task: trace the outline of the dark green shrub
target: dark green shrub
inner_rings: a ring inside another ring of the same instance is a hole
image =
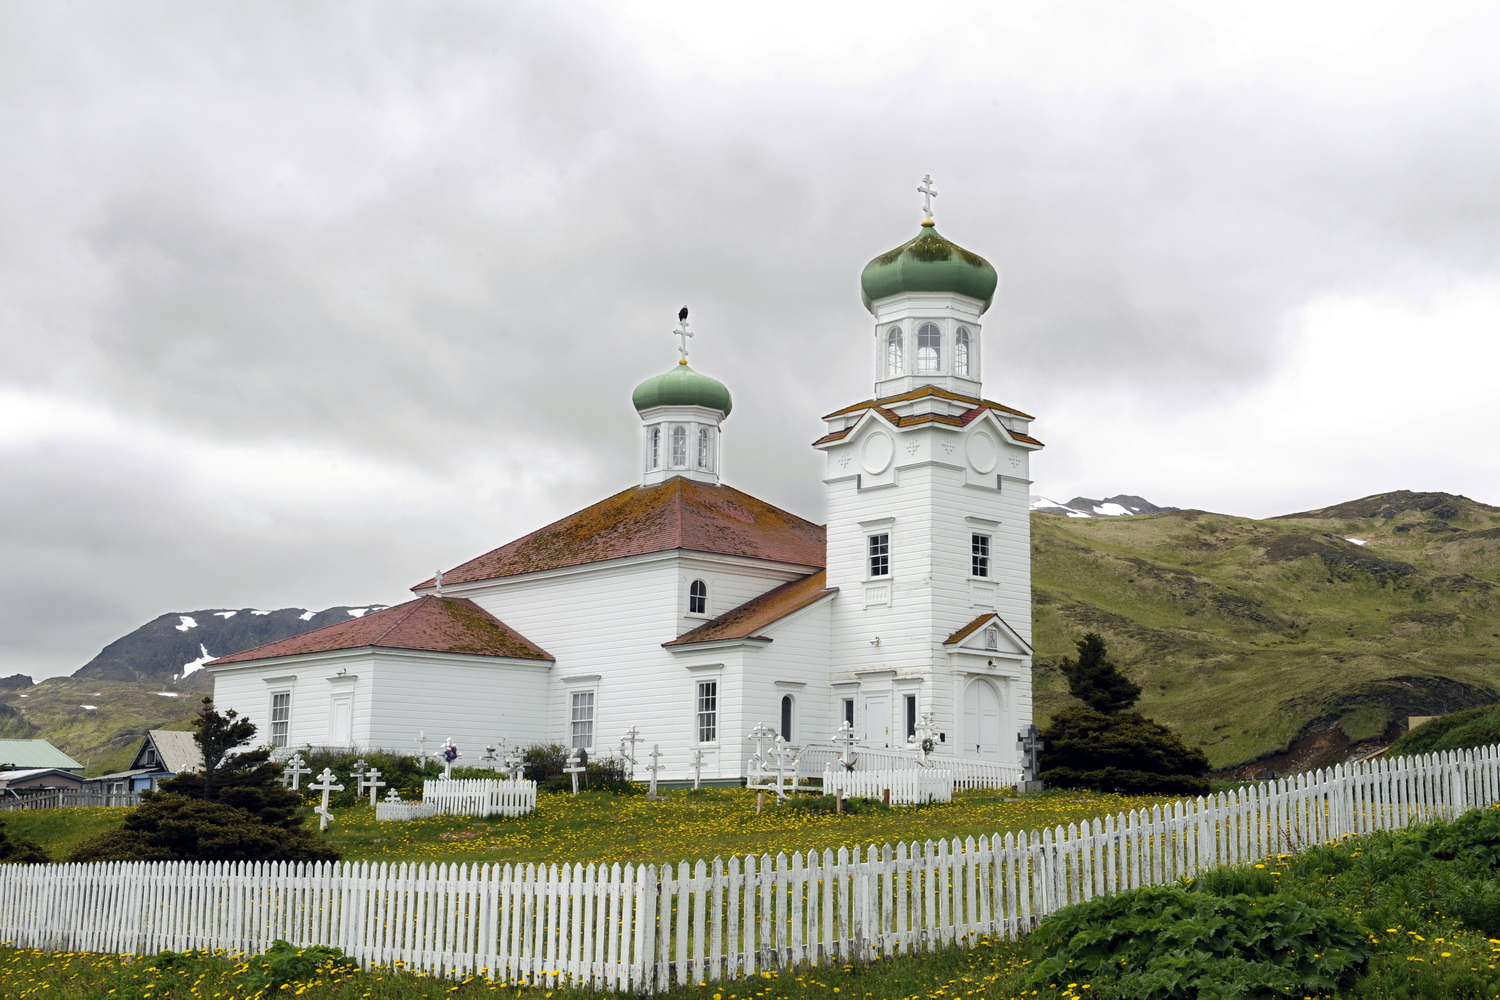
[[[1217,1000],[1325,993],[1353,979],[1374,953],[1368,931],[1340,911],[1311,906],[1285,895],[1219,897],[1170,887],[1153,887],[1101,898],[1059,911],[1041,922],[1034,937],[1047,956],[1037,964],[1032,984],[1039,987],[1070,981],[1111,981],[1116,994],[1140,1000]]]
[[[1406,835],[1416,849],[1440,859],[1465,859],[1491,868],[1500,867],[1500,809],[1493,807],[1469,811],[1450,822],[1441,822],[1415,828]]]
[[[1104,640],[1096,633],[1090,632],[1075,643],[1078,653],[1077,658],[1065,658],[1057,665],[1068,681],[1070,693],[1096,711],[1106,714],[1114,714],[1125,711],[1135,704],[1141,693],[1141,688],[1122,673],[1116,664],[1108,659]]]
[[[0,863],[46,863],[50,861],[50,857],[41,845],[27,838],[14,835],[8,831],[4,822],[0,819]]]
[[[1417,755],[1436,751],[1469,749],[1500,743],[1500,705],[1492,705],[1449,714],[1430,721],[1412,730],[1393,743],[1387,752],[1391,755],[1400,756]]]
[[[1278,879],[1270,869],[1247,867],[1223,867],[1206,870],[1191,880],[1190,888],[1194,891],[1214,896],[1226,897],[1235,895],[1266,896],[1278,892]]]
[[[277,940],[264,953],[247,961],[247,970],[233,980],[236,991],[248,996],[266,995],[282,989],[293,983],[308,983],[316,977],[350,975],[358,971],[358,963],[344,956],[340,949],[324,946],[296,947],[284,940]]]
[[[1041,735],[1046,747],[1041,758],[1041,781],[1061,788],[1084,788],[1107,792],[1205,795],[1209,791],[1207,759],[1201,750],[1186,746],[1174,732],[1136,713],[1105,714],[1083,706],[1057,712]]]
[[[817,814],[834,814],[837,810],[837,800],[835,795],[820,795],[816,796],[794,796],[785,803],[785,808]],[[843,802],[843,812],[850,815],[889,812],[891,808],[880,799],[872,798],[846,797]]]

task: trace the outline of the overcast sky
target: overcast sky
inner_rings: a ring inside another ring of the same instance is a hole
[[[985,324],[985,395],[1036,415],[1035,492],[1057,499],[1133,492],[1156,503],[1264,518],[1396,489],[1452,491],[1500,505],[1495,449],[1500,318],[1500,8],[1492,4],[987,3],[983,4],[139,3],[0,3],[0,673],[69,673],[122,633],[171,610],[400,602],[413,583],[638,481],[634,384],[673,365],[677,307],[693,308],[693,366],[726,382],[736,397],[724,442],[728,483],[820,521],[819,416],[871,394],[871,322],[857,295],[861,266],[918,232],[921,176],[934,175],[939,231],[995,263],[1002,282]]]

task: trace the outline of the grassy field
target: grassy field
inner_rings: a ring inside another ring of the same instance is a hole
[[[818,814],[771,804],[757,816],[754,793],[740,788],[669,791],[661,801],[599,793],[540,796],[537,810],[527,817],[482,819],[447,817],[404,823],[377,823],[368,805],[339,810],[327,836],[348,860],[445,862],[664,863],[722,856],[816,850],[912,840],[973,837],[1060,825],[1168,801],[1162,798],[1113,796],[1082,792],[1051,792],[1025,796],[1006,791],[957,792],[952,803],[851,815]],[[8,829],[40,843],[59,859],[85,838],[124,822],[124,809],[74,809],[7,812]]]

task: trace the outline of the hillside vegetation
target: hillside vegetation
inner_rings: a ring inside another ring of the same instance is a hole
[[[1178,511],[1117,518],[1084,519],[1045,514],[1033,516],[1035,648],[1039,722],[1072,702],[1055,667],[1085,631],[1104,635],[1114,660],[1144,689],[1138,708],[1200,746],[1218,769],[1253,761],[1283,770],[1344,756],[1350,743],[1377,743],[1397,737],[1408,715],[1438,715],[1500,700],[1500,509],[1449,494],[1397,492],[1317,510],[1260,521],[1199,511]]]

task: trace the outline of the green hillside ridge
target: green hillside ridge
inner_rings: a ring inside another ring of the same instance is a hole
[[[1096,520],[1033,514],[1036,713],[1040,722],[1071,701],[1053,664],[1072,652],[1075,639],[1089,629],[1105,635],[1112,656],[1145,691],[1138,708],[1203,748],[1216,768],[1226,768],[1281,751],[1307,731],[1333,753],[1349,743],[1393,739],[1409,715],[1440,714],[1500,700],[1500,509],[1448,494],[1400,492],[1262,521],[1190,510]]]
[[[1105,519],[1033,513],[1036,716],[1039,725],[1071,701],[1053,664],[1075,651],[1074,642],[1088,630],[1103,634],[1113,659],[1145,690],[1138,708],[1200,746],[1219,770],[1255,761],[1282,771],[1343,758],[1351,743],[1378,746],[1397,737],[1408,715],[1436,715],[1500,701],[1500,509],[1448,493],[1386,493],[1323,509],[1263,520],[1187,510]],[[187,729],[207,678],[196,673],[173,685],[53,677],[27,689],[0,690],[0,737],[47,738],[97,774],[122,769],[147,728]],[[159,697],[160,690],[177,690],[177,699]]]

